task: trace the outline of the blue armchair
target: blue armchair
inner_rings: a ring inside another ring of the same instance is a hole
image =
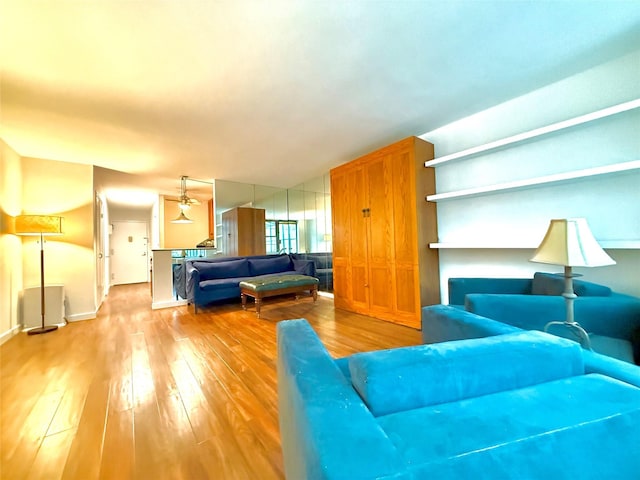
[[[564,279],[560,276],[538,272],[532,279],[514,278],[449,278],[449,303],[481,316],[525,330],[542,330],[549,321],[562,321],[565,317],[565,302],[561,295],[564,288]],[[574,303],[575,318],[589,334],[593,350],[600,353],[629,362],[640,363],[640,355],[637,336],[640,332],[640,299],[611,291],[609,287],[574,279],[574,289],[577,297]],[[560,327],[548,331],[553,334],[573,339],[571,332]]]

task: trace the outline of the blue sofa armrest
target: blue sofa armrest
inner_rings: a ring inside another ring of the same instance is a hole
[[[583,350],[583,356],[585,369],[585,373],[599,373],[618,380],[622,381],[640,388],[640,366],[636,365],[588,350]]]
[[[518,332],[523,330],[513,326],[487,318],[448,305],[433,305],[422,308],[422,339],[424,344],[438,343],[448,341],[475,338],[483,338],[489,336]]]
[[[194,267],[192,261],[188,261],[185,263],[186,273],[186,290],[187,300],[190,302],[195,302],[196,291],[199,289],[200,278],[200,274],[197,268]]]
[[[465,296],[472,293],[516,294],[531,294],[532,279],[528,278],[449,278],[448,282],[449,296],[449,304],[454,305],[465,305]]]
[[[402,478],[398,474],[404,467],[399,453],[328,352],[306,320],[299,319],[279,322],[277,326],[277,375],[279,420],[286,477],[292,479],[337,479]]]
[[[305,275],[309,276],[316,277],[316,266],[314,260],[308,260],[302,259],[292,258],[294,270],[301,275]]]

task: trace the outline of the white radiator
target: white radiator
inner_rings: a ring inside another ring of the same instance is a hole
[[[64,323],[65,319],[64,292],[64,285],[47,285],[45,288],[45,325],[56,325]],[[41,310],[40,286],[23,289],[23,328],[40,327],[42,323]]]

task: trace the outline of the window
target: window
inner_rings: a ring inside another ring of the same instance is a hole
[[[289,253],[297,253],[298,247],[298,228],[297,221],[293,220],[267,220],[265,229],[266,233],[266,250],[268,254]]]
[[[268,220],[264,223],[266,224],[265,230],[266,236],[266,254],[273,254],[278,252],[277,231],[276,224],[277,222],[272,220]]]

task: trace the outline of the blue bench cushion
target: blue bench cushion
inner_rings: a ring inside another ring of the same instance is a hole
[[[247,259],[241,259],[237,260],[216,262],[193,262],[193,266],[197,269],[200,275],[200,281],[231,278],[238,277],[246,277],[250,276],[249,264]]]
[[[507,389],[518,388],[585,373],[580,347],[577,343],[535,331],[529,331],[490,337],[479,340],[463,340],[438,344],[424,345],[356,354],[350,357],[349,362],[352,383],[374,415],[378,416],[488,394]]]
[[[287,255],[283,255],[278,257],[262,259],[249,259],[250,276],[255,276],[267,274],[284,272],[293,269],[290,257]]]
[[[637,426],[640,419],[640,389],[604,376],[592,374],[572,377],[538,385],[390,415],[377,418],[378,422],[404,457],[405,464],[414,466],[420,474],[415,478],[483,478],[492,479],[533,478],[573,478],[579,465],[581,478],[611,478],[611,461],[620,460],[618,478],[637,478],[640,466],[640,430]],[[557,471],[567,471],[567,477],[557,477]],[[601,448],[604,437],[607,445],[606,449]],[[522,478],[517,472],[529,472]],[[591,452],[587,459],[584,452]],[[544,473],[556,473],[545,477]]]
[[[536,272],[532,282],[531,295],[563,295],[565,279],[561,274],[553,274],[541,272]],[[574,279],[573,282],[574,293],[578,296],[610,296],[612,292],[610,288],[605,286],[589,282]]]

